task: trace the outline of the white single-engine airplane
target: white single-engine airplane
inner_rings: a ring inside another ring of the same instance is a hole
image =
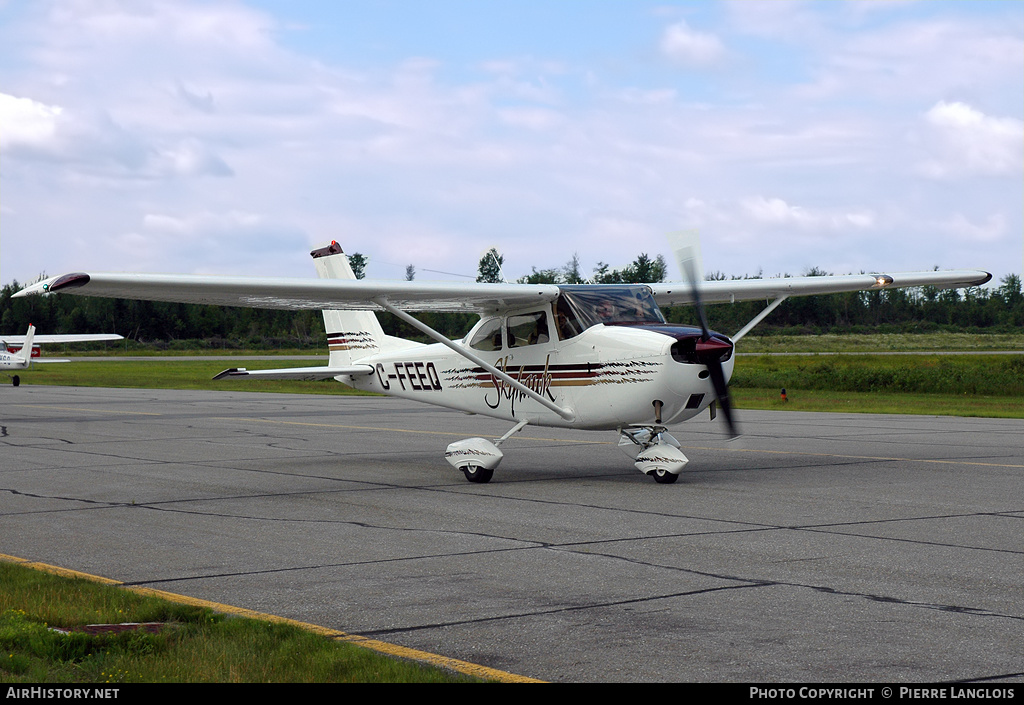
[[[112,334],[67,334],[35,335],[35,326],[30,324],[25,336],[6,336],[0,337],[0,370],[27,370],[32,362],[45,363],[52,363],[56,362],[65,363],[71,361],[66,359],[42,358],[32,358],[33,345],[42,344],[121,340],[123,336]],[[13,386],[20,386],[20,376],[8,374],[12,380]],[[20,350],[12,353],[8,346],[17,346],[21,345]]]
[[[734,344],[788,296],[923,286],[950,288],[981,285],[992,277],[982,270],[735,280],[702,282],[697,270],[700,255],[678,256],[690,284],[574,285],[391,282],[356,280],[341,247],[334,242],[311,252],[320,279],[218,277],[186,275],[72,273],[44,280],[14,295],[57,293],[276,309],[323,309],[330,354],[328,366],[255,371],[238,368],[225,371],[216,378],[336,379],[353,387],[507,420],[515,425],[499,439],[470,438],[448,445],[446,459],[472,482],[488,482],[504,454],[497,446],[528,424],[590,430],[614,430],[638,469],[661,483],[673,483],[688,460],[666,427],[720,407],[731,434],[736,434],[726,386],[734,368]],[[772,299],[766,308],[732,338],[708,330],[702,309],[705,302]],[[475,312],[481,319],[463,340],[451,340],[412,316],[407,311]],[[385,335],[375,315],[376,310],[388,311],[438,342],[429,345]],[[702,322],[700,328],[666,323],[658,305],[696,304]]]

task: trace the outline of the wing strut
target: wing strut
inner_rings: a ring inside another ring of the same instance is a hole
[[[502,380],[520,392],[558,414],[562,418],[568,421],[574,420],[576,414],[570,409],[561,407],[526,386],[474,354],[462,346],[457,344],[417,319],[392,305],[385,297],[380,296],[373,299],[381,307],[462,356],[478,365],[488,372]]]
[[[788,298],[788,295],[781,295],[773,301],[739,331],[731,337],[733,344],[737,342],[748,333],[780,304]]]

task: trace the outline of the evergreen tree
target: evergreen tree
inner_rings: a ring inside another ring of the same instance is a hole
[[[622,276],[618,270],[610,270],[608,264],[599,261],[594,270],[594,274],[592,278],[593,282],[599,284],[611,284],[623,282]]]
[[[562,267],[562,281],[567,284],[578,284],[585,283],[580,267],[580,262],[578,253],[574,253],[571,259]]]
[[[503,256],[499,253],[497,249],[492,247],[483,255],[479,262],[477,282],[490,283],[500,283],[504,281],[501,270],[501,266],[503,263]]]
[[[517,280],[518,283],[533,284],[555,284],[559,283],[559,271],[555,269],[547,269],[538,271],[534,266],[530,275],[523,276]]]
[[[348,257],[350,266],[357,280],[365,278],[365,269],[367,262],[367,260],[365,256],[359,253],[354,253]]]
[[[622,280],[627,283],[653,283],[665,281],[667,272],[667,266],[664,258],[661,254],[652,260],[646,253],[642,254],[622,271]]]

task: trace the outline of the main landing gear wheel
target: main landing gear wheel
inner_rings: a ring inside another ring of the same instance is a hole
[[[17,388],[20,384],[20,378],[17,374],[12,377],[12,385]]]
[[[671,484],[676,482],[679,476],[678,474],[675,474],[663,469],[656,469],[651,474],[655,481],[660,484]]]
[[[468,481],[478,483],[486,483],[490,481],[493,475],[493,469],[488,469],[478,466],[467,465],[462,469],[465,476]]]

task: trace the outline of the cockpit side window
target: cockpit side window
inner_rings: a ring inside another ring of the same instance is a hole
[[[502,318],[492,318],[482,322],[471,339],[469,344],[471,348],[483,351],[498,351],[502,349]]]
[[[584,330],[584,326],[580,322],[574,309],[564,295],[560,295],[553,306],[558,333],[561,340],[566,340],[576,336]]]
[[[546,312],[540,311],[526,314],[509,316],[507,326],[507,339],[509,348],[546,343],[550,341]]]

